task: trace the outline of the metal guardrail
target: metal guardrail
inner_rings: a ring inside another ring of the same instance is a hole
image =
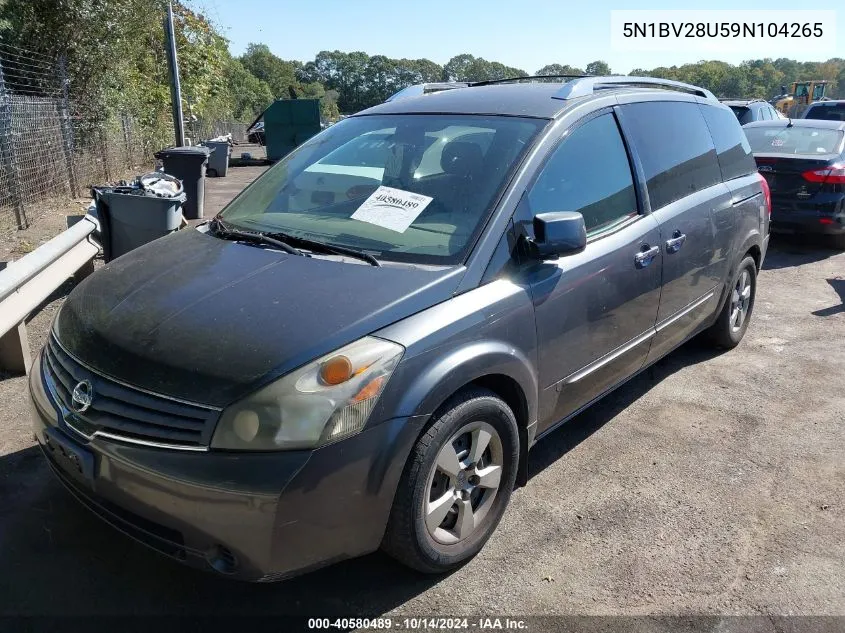
[[[99,231],[99,222],[95,216],[87,215],[62,233],[20,259],[10,262],[0,273],[0,368],[18,372],[28,372],[31,360],[25,325],[25,319],[68,278],[75,275],[81,278],[93,272],[93,259],[101,249],[92,236]]]

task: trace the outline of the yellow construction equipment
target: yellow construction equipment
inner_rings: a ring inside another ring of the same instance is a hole
[[[782,89],[784,93],[774,98],[771,102],[773,106],[783,114],[792,118],[799,118],[801,114],[811,102],[822,100],[825,97],[826,87],[829,82],[826,80],[811,80],[809,81],[792,82],[791,87],[791,92],[786,94],[785,85]]]

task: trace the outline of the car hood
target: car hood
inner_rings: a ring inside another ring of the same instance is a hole
[[[65,350],[96,371],[142,389],[208,405],[225,406],[279,376],[323,354],[449,298],[455,292],[464,268],[421,268],[388,265],[378,268],[357,262],[303,257],[220,239],[193,229],[155,241],[111,262],[79,284],[67,298],[53,326],[57,338]]]

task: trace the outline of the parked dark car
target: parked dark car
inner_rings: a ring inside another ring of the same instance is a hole
[[[795,119],[788,121],[751,123],[744,128],[760,172],[769,183],[772,199],[772,232],[824,234],[833,236],[838,247],[845,248],[845,122],[807,119]]]
[[[722,102],[731,109],[736,116],[739,122],[743,125],[751,122],[770,120],[777,120],[785,117],[780,113],[769,103],[761,99],[752,99],[748,100],[722,100]]]
[[[444,572],[478,553],[505,512],[514,485],[527,482],[529,450],[538,440],[699,332],[719,347],[732,348],[742,340],[754,307],[758,271],[766,254],[769,215],[766,191],[737,118],[705,89],[669,81],[625,76],[580,78],[565,84],[506,84],[456,89],[385,103],[344,120],[304,143],[253,183],[210,223],[175,233],[114,260],[76,286],[63,305],[30,376],[35,434],[56,476],[90,509],[131,536],[180,561],[245,580],[275,580],[380,548],[421,572]]]
[[[845,121],[845,100],[829,100],[811,103],[805,111],[802,117],[804,119],[827,120],[832,121]]]

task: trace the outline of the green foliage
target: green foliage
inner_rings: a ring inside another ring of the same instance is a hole
[[[336,119],[340,112],[354,112],[380,103],[409,84],[444,81],[479,81],[528,75],[525,71],[466,53],[454,56],[442,66],[428,59],[396,59],[362,52],[322,51],[308,62],[283,60],[271,52],[267,45],[253,42],[238,59],[229,54],[227,41],[207,18],[191,9],[187,0],[174,0],[174,17],[185,114],[189,117],[250,121],[276,98],[290,98],[292,92],[303,98],[320,98],[323,118]],[[64,59],[74,116],[93,125],[119,114],[131,114],[147,129],[150,144],[165,142],[170,135],[170,95],[163,21],[167,0],[0,0],[0,38],[7,45],[33,51],[42,59]],[[663,77],[703,85],[719,96],[769,98],[781,92],[780,87],[797,80],[824,79],[831,81],[828,91],[830,97],[845,97],[845,59],[836,58],[821,62],[799,62],[785,58],[765,58],[734,65],[712,60],[678,66],[634,70],[631,74]],[[537,75],[611,74],[609,64],[599,60],[588,63],[584,69],[556,62],[538,69]]]
[[[448,81],[480,81],[525,76],[529,75],[524,70],[506,66],[498,62],[491,62],[481,58],[477,58],[469,54],[461,54],[450,59],[443,67],[443,78]]]
[[[599,60],[588,63],[585,69],[587,74],[598,75],[612,75],[611,70],[609,65],[603,61]]]
[[[545,66],[538,70],[535,74],[539,76],[550,75],[582,75],[586,73],[583,69],[571,66],[567,64],[561,64],[553,63]]]
[[[289,89],[297,86],[296,71],[294,63],[285,61],[271,53],[267,45],[252,43],[248,45],[246,53],[238,59],[244,68],[260,80],[267,84],[275,98],[289,98]]]
[[[766,58],[742,62],[737,66],[713,60],[671,67],[659,67],[651,70],[635,69],[629,74],[666,78],[696,84],[707,88],[719,97],[756,98],[770,99],[781,92],[781,86],[786,86],[789,90],[791,82],[815,79],[826,79],[830,81],[827,94],[832,98],[845,98],[845,59],[835,58],[822,62],[799,62],[785,58],[774,59]]]

